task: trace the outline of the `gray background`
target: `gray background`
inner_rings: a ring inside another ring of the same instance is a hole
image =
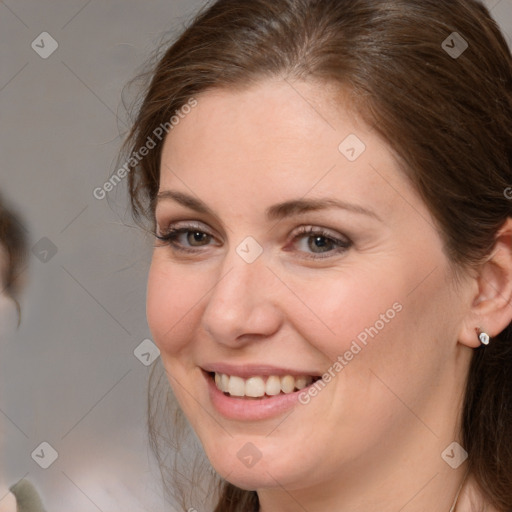
[[[60,0],[7,0],[0,3],[0,189],[23,216],[32,251],[27,265],[28,284],[22,299],[23,321],[19,330],[1,346],[0,420],[3,442],[0,473],[8,484],[26,476],[38,486],[49,512],[172,510],[164,501],[159,476],[148,449],[145,428],[147,368],[133,355],[137,345],[150,336],[145,317],[146,278],[151,256],[151,240],[134,227],[128,212],[124,182],[109,195],[109,201],[95,199],[91,191],[102,184],[116,168],[116,158],[126,120],[121,104],[121,89],[136,73],[164,35],[180,30],[203,1],[197,0]],[[511,43],[512,37],[512,0],[487,0],[487,4]],[[30,455],[44,441],[58,451],[58,459],[47,469],[40,468]],[[58,49],[46,59],[41,58],[30,45],[45,30],[58,42]],[[58,252],[43,256],[49,239]]]

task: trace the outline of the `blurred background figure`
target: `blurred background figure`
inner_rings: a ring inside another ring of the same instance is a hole
[[[19,301],[19,296],[26,282],[27,246],[26,230],[19,215],[12,210],[8,208],[4,198],[0,195],[0,344],[1,348],[9,340],[21,322],[21,309]],[[44,512],[44,508],[40,498],[34,486],[29,480],[23,479],[17,482],[7,482],[3,474],[3,462],[0,468],[0,512]],[[2,438],[2,430],[0,421],[0,441],[5,442]]]
[[[4,197],[0,195],[0,313],[1,317],[0,328],[2,333],[8,333],[13,326],[19,326],[21,319],[21,311],[19,301],[20,292],[25,284],[26,276],[25,269],[27,258],[27,241],[24,228],[19,215],[7,207]]]

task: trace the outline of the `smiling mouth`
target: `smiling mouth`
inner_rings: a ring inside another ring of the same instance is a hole
[[[274,396],[294,393],[303,389],[312,384],[321,378],[321,376],[295,376],[289,375],[279,376],[275,375],[265,376],[252,376],[246,379],[238,376],[232,376],[215,372],[208,372],[208,374],[215,384],[217,388],[227,396],[235,398],[250,399],[259,399],[270,398]]]

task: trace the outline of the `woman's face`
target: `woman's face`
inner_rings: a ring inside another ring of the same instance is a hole
[[[173,390],[215,469],[232,483],[246,489],[278,488],[297,489],[342,478],[347,480],[392,458],[405,460],[412,447],[440,460],[441,451],[453,440],[454,394],[462,389],[462,378],[453,377],[465,348],[456,342],[470,296],[463,289],[456,294],[442,243],[429,211],[398,169],[390,148],[368,127],[335,102],[324,85],[303,82],[265,81],[242,92],[214,90],[197,97],[198,105],[174,127],[166,139],[161,160],[160,198],[156,208],[157,232],[161,236],[170,227],[184,230],[174,238],[174,245],[156,240],[147,291],[147,318]],[[229,393],[217,390],[212,373],[218,372],[217,380]],[[308,386],[312,378],[325,378]]]

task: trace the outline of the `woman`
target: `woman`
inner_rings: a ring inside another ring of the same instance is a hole
[[[0,314],[1,342],[10,335],[15,327],[14,320],[17,316],[17,325],[19,326],[21,319],[20,305],[18,301],[20,293],[24,285],[24,273],[27,254],[27,242],[24,234],[20,217],[4,205],[4,200],[0,197]],[[33,484],[28,479],[23,479],[7,488],[2,484],[0,500],[0,512],[44,512],[44,508],[39,495]]]
[[[512,71],[510,50],[488,10],[475,0],[218,0],[203,11],[158,61],[126,145],[129,190],[135,220],[147,219],[156,238],[147,287],[147,317],[170,387],[220,480],[215,493],[203,496],[219,511],[297,511],[512,511],[512,202]],[[172,425],[172,414],[151,402],[151,440],[167,477],[165,438],[155,422],[161,416]],[[183,501],[184,510],[206,510],[197,497]],[[188,492],[182,481],[173,494]],[[164,393],[161,403],[172,406]]]

